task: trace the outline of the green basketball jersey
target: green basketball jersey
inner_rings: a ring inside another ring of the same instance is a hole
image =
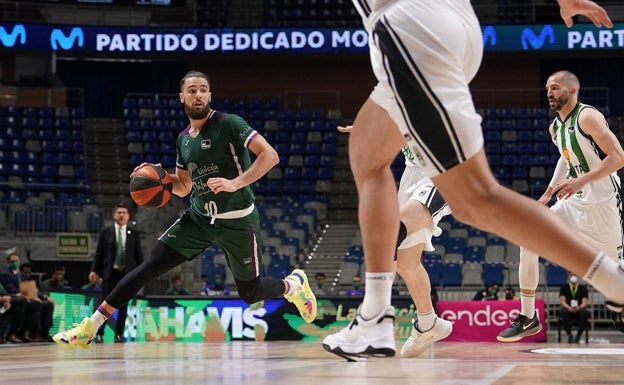
[[[253,203],[254,197],[251,187],[247,186],[232,193],[222,192],[215,194],[208,188],[207,183],[208,179],[218,177],[233,179],[247,170],[251,163],[250,156],[247,146],[257,132],[239,116],[213,110],[209,112],[208,119],[195,139],[189,135],[190,126],[180,133],[177,139],[177,152],[176,167],[189,171],[192,180],[191,203],[191,209],[200,215],[211,216],[248,208]]]
[[[553,141],[558,148],[561,155],[566,162],[568,171],[566,178],[577,178],[581,175],[590,171],[598,166],[598,165],[606,155],[598,146],[595,142],[592,137],[586,134],[578,121],[578,118],[582,109],[594,107],[579,102],[568,116],[563,119],[558,115],[553,122]],[[574,198],[595,202],[601,202],[614,196],[619,192],[620,184],[620,180],[616,173],[612,173],[609,177],[604,178],[585,185],[582,190],[578,192]]]

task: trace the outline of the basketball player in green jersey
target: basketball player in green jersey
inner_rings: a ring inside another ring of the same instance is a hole
[[[171,175],[174,194],[184,197],[191,193],[191,207],[160,236],[150,255],[141,265],[125,276],[94,313],[72,329],[55,335],[54,340],[62,346],[89,348],[96,331],[117,308],[128,301],[151,279],[195,257],[211,244],[219,245],[225,252],[228,265],[234,277],[240,298],[249,304],[266,299],[282,296],[294,304],[306,322],[312,322],[316,316],[317,305],[306,275],[302,270],[296,269],[283,280],[268,276],[260,277],[261,252],[262,248],[259,214],[254,205],[254,197],[250,185],[263,176],[279,162],[278,155],[271,145],[239,116],[212,110],[210,106],[211,95],[208,75],[191,70],[180,81],[180,99],[191,123],[177,138],[176,173]],[[256,155],[255,161],[251,163],[249,150]],[[147,164],[143,162],[135,171]]]
[[[549,77],[546,84],[546,89],[550,107],[557,114],[549,128],[550,134],[561,155],[557,164],[549,186],[538,201],[546,205],[554,194],[558,200],[550,209],[567,224],[568,230],[586,242],[615,259],[622,256],[623,235],[621,217],[620,179],[617,174],[617,170],[624,166],[624,151],[617,138],[610,129],[602,113],[596,109],[578,101],[580,85],[578,78],[570,71],[558,71]],[[520,248],[519,282],[521,290],[521,311],[508,328],[502,331],[496,338],[503,342],[513,342],[537,333],[542,329],[535,310],[535,294],[539,279],[539,255],[525,248]]]

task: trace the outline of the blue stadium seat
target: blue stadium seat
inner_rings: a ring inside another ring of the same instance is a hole
[[[438,253],[434,252],[423,252],[422,257],[422,263],[424,264],[432,262],[437,262],[442,263],[443,259],[442,255]]]
[[[273,180],[269,179],[266,183],[266,193],[271,194],[277,194],[282,192],[282,181],[280,180]]]
[[[483,265],[483,277],[484,283],[495,283],[502,286],[504,278],[503,273],[504,267],[502,263],[487,263]]]
[[[533,148],[533,152],[534,152],[538,154],[548,154],[552,152],[555,147],[551,143],[543,141],[539,141],[541,142],[535,142]]]
[[[501,123],[499,119],[489,118],[485,120],[484,127],[489,132],[498,132],[501,128]]]
[[[430,282],[432,286],[438,286],[441,284],[442,278],[443,264],[439,261],[430,261],[422,264],[429,275]]]
[[[485,144],[485,150],[486,154],[490,155],[491,154],[500,154],[501,152],[501,147],[500,143],[496,142],[490,142]]]
[[[466,239],[459,237],[452,237],[447,240],[444,245],[447,253],[453,253],[464,254],[466,250]]]
[[[461,286],[462,282],[462,276],[461,272],[462,264],[456,263],[443,263],[441,271],[441,284],[444,286]]]
[[[534,157],[532,151],[531,153],[527,153],[519,154],[518,157],[518,166],[523,166],[525,167],[534,165]]]
[[[504,155],[511,154],[515,154],[518,152],[517,149],[517,143],[515,142],[503,142],[501,146],[501,151]]]
[[[54,115],[54,111],[52,107],[39,107],[38,111],[38,115],[39,117],[48,118],[52,117]]]
[[[301,172],[300,168],[296,167],[286,167],[284,170],[284,179],[291,180],[299,180],[301,177]]]
[[[326,155],[321,155],[320,160],[320,166],[323,167],[333,167],[335,163],[335,158],[334,156]]]
[[[321,149],[321,153],[325,155],[335,155],[336,153],[336,147],[335,143],[326,142],[322,144]]]
[[[483,262],[485,259],[485,247],[481,246],[468,246],[465,253],[464,254],[464,261],[467,262]]]
[[[54,140],[42,140],[41,143],[41,150],[44,151],[56,152],[57,150],[57,146]]]
[[[494,169],[497,167],[501,167],[502,165],[502,159],[500,155],[501,154],[489,153],[486,150],[486,154],[488,161],[488,162],[491,168]]]
[[[172,136],[171,132],[167,130],[169,130],[169,121],[164,119],[156,119],[154,122],[154,129],[158,131],[161,131],[161,134],[166,133]],[[160,139],[160,134],[159,137]]]
[[[316,189],[316,179],[307,179],[309,180],[304,180],[300,181],[299,190],[300,193],[308,194],[309,193],[314,193]]]
[[[515,118],[505,118],[501,120],[501,129],[505,130],[508,129],[515,129],[516,127],[516,122]]]
[[[494,168],[493,169],[494,175],[495,175],[497,179],[502,180],[500,179],[510,178],[511,174],[510,169],[509,167],[502,165],[504,166],[498,166]]]
[[[90,234],[91,233],[99,233],[103,226],[104,222],[104,216],[102,212],[98,211],[93,211],[88,213],[87,218],[87,228]]]
[[[545,107],[537,107],[533,109],[533,116],[536,118],[548,118],[548,109]]]
[[[59,152],[57,156],[57,162],[55,163],[66,165],[73,165],[74,161],[73,154],[66,152]]]
[[[318,170],[318,178],[322,180],[331,180],[333,177],[333,169],[328,167],[320,167]]]
[[[206,265],[204,271],[203,269],[201,275],[205,278],[209,278],[213,277],[217,274],[219,274],[223,277],[225,277],[226,273],[226,266],[222,264],[209,264],[211,265]]]
[[[290,141],[290,136],[288,132],[284,131],[279,131],[275,133],[274,138],[275,143],[289,143]]]
[[[286,143],[277,143],[273,146],[280,157],[280,158],[285,157],[290,154],[290,145]]]
[[[528,177],[528,173],[527,168],[526,166],[515,166],[511,168],[511,178],[516,179],[524,179]]]
[[[568,280],[568,271],[564,267],[554,264],[548,264],[546,267],[546,282],[547,286],[561,286],[566,284]]]
[[[294,142],[290,144],[289,152],[292,154],[305,155],[306,153],[305,148],[305,143],[301,142]]]
[[[306,146],[306,153],[309,154],[304,157],[304,166],[307,167],[318,167],[320,164],[320,158],[319,156],[314,154],[310,154]]]
[[[293,142],[305,143],[306,141],[306,132],[302,131],[293,131],[290,136],[290,140]]]
[[[360,245],[354,244],[349,246],[347,253],[348,256],[355,256],[361,260],[364,256],[364,251],[362,246]]]
[[[318,178],[317,169],[314,167],[303,167],[301,171],[301,177],[305,180],[315,180]]]
[[[282,187],[284,192],[291,194],[295,194],[299,192],[300,190],[300,184],[298,180],[296,179],[287,179],[289,180],[284,180],[283,183]]]
[[[266,275],[276,278],[283,278],[290,274],[290,268],[291,270],[289,259],[286,259],[284,263],[278,262],[273,262],[275,258],[271,258],[271,263],[267,266]]]
[[[534,165],[537,166],[547,166],[551,165],[551,158],[549,154],[538,154],[534,156]],[[557,158],[558,160],[558,155]]]
[[[516,154],[514,153],[508,153],[502,156],[502,161],[503,165],[510,166],[514,166],[518,164],[518,158]]]
[[[316,155],[316,156],[320,155],[322,151],[322,147],[321,144],[317,143],[311,143],[309,142],[305,144],[305,154]]]
[[[525,141],[521,141],[517,143],[517,151],[520,153],[530,153],[533,149],[533,145],[531,142]]]
[[[14,220],[14,227],[16,231],[30,231],[30,214],[28,210],[23,209],[19,209],[14,212],[13,222]]]
[[[521,118],[523,119],[518,119],[516,123],[516,128],[521,131],[528,131],[532,130],[533,126],[532,125],[532,121],[528,118]]]
[[[66,209],[62,207],[47,207],[47,217],[49,227],[49,231],[56,232],[68,232],[68,218]],[[72,198],[66,198],[64,202],[67,205]]]

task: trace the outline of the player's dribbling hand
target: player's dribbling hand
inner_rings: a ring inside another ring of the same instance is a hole
[[[163,168],[161,163],[153,164],[145,162],[144,162],[139,165],[135,167],[133,171],[130,175],[131,178],[137,171],[143,167],[148,166],[146,165],[151,165]]]
[[[592,1],[588,0],[557,0],[560,7],[560,14],[567,27],[571,27],[573,23],[572,17],[579,15],[583,15],[590,19],[596,27],[600,27],[604,26],[608,28],[613,27],[613,24],[604,8]]]

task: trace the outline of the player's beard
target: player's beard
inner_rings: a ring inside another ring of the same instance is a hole
[[[550,105],[551,110],[556,111],[560,111],[562,107],[568,103],[569,99],[569,94],[567,93],[558,98],[551,98],[553,99],[555,103]],[[548,101],[552,103],[550,100]]]
[[[208,103],[205,107],[201,108],[197,108],[191,105],[189,105],[185,103],[184,106],[185,112],[189,117],[191,119],[195,120],[199,120],[203,119],[207,117],[210,111],[210,104]]]

